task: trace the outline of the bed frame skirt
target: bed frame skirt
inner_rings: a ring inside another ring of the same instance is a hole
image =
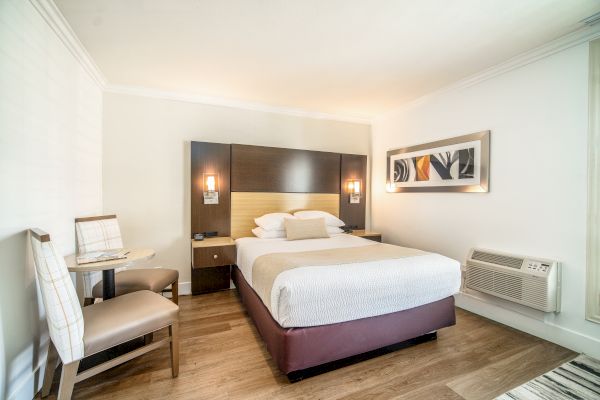
[[[270,313],[253,289],[246,281],[238,267],[234,265],[232,276],[233,281],[239,292],[241,299],[264,341],[267,348],[280,370],[289,376],[296,372],[322,365],[404,342],[423,336],[430,340],[436,336],[426,335],[441,328],[455,325],[455,313],[453,296],[415,308],[388,314],[334,324],[302,328],[283,328],[273,319]]]

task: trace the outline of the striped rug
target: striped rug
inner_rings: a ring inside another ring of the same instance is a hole
[[[571,361],[563,364],[557,368],[546,373],[496,398],[496,400],[559,400],[563,399],[596,400],[600,400],[600,361],[594,359],[585,355],[581,355]]]

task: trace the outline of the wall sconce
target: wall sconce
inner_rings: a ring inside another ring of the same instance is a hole
[[[348,192],[350,195],[349,202],[352,204],[356,204],[360,203],[361,191],[361,180],[357,179],[352,179],[347,181],[347,188]]]
[[[203,190],[204,204],[219,204],[219,197],[218,174],[213,174],[203,173]]]

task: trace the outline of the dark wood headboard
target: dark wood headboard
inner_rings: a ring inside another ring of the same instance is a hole
[[[217,231],[219,236],[230,236],[230,205],[231,201],[230,190],[230,144],[199,142],[191,142],[191,233]],[[217,173],[219,177],[219,204],[213,205],[205,205],[203,201],[203,173]]]
[[[365,195],[358,204],[351,204],[345,183],[350,179],[360,179],[365,189],[367,180],[367,155],[360,155],[260,146],[198,142],[191,142],[191,204],[192,210],[191,233],[211,231],[217,231],[219,236],[229,236],[231,232],[231,192],[266,193],[306,193],[339,194],[339,216],[348,225],[357,229],[365,229]],[[219,177],[219,205],[205,205],[203,201],[202,181],[204,173],[216,173]]]
[[[340,154],[340,218],[348,225],[356,229],[365,229],[366,200],[367,176],[367,155]],[[363,196],[359,204],[350,204],[350,193],[345,188],[345,182],[351,179],[361,179],[363,187]]]
[[[231,190],[235,192],[270,192],[293,193],[340,193],[340,154],[336,153],[258,146],[231,144]]]

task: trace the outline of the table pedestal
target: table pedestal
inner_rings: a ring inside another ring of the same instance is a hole
[[[102,271],[103,277],[103,300],[107,300],[115,297],[115,273],[114,269],[108,269]]]

